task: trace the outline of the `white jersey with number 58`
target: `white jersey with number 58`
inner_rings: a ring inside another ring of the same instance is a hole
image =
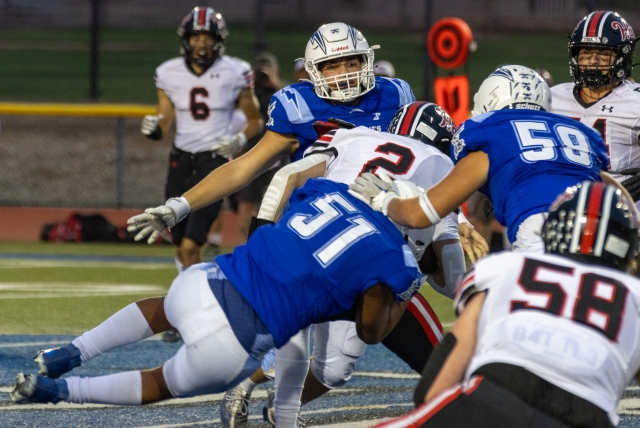
[[[465,277],[457,288],[455,306],[458,313],[462,311],[470,296],[479,291],[488,290],[479,318],[476,349],[466,372],[467,379],[479,368],[490,363],[505,363],[519,366],[562,389],[587,400],[606,411],[615,426],[618,421],[616,408],[625,388],[640,368],[640,280],[617,270],[579,263],[558,255],[523,253],[502,253],[480,260]]]
[[[624,81],[607,95],[593,104],[586,104],[579,96],[579,88],[572,83],[559,84],[551,88],[552,98],[552,112],[571,117],[580,121],[584,124],[597,130],[601,133],[609,151],[610,163],[610,170],[619,181],[628,177],[615,174],[615,172],[630,168],[640,168],[640,145],[638,140],[640,132],[640,84]]]
[[[193,153],[209,150],[216,138],[230,133],[229,129],[238,96],[243,89],[250,87],[253,83],[250,65],[246,62],[236,58],[222,55],[207,71],[198,76],[189,69],[182,57],[172,59],[161,64],[156,70],[155,80],[157,88],[163,90],[170,99],[175,109],[176,121],[176,133],[174,145],[179,149]]]

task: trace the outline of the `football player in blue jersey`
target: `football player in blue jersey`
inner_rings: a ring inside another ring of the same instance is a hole
[[[145,213],[129,219],[129,231],[138,231],[137,240],[147,237],[151,244],[166,227],[172,227],[180,221],[192,210],[198,209],[239,190],[261,174],[277,160],[288,155],[294,160],[301,158],[303,153],[318,137],[313,124],[333,118],[344,120],[358,126],[364,126],[378,130],[386,129],[397,110],[416,99],[408,84],[402,80],[374,76],[373,70],[374,56],[373,49],[359,31],[345,23],[332,23],[321,26],[312,36],[306,46],[304,62],[310,80],[297,83],[284,88],[273,95],[269,108],[269,118],[265,126],[267,130],[260,142],[244,155],[215,170],[202,181],[179,198],[171,198],[163,206],[147,209]],[[420,373],[427,357],[414,352],[406,340],[397,340],[391,350]],[[481,239],[478,234],[462,226],[465,239],[460,241],[470,258],[475,259],[473,242]],[[417,309],[404,314],[414,324],[428,322]],[[430,339],[424,334],[413,338],[414,344],[421,340],[426,345]],[[242,406],[236,406],[239,412],[243,411]]]
[[[289,209],[276,224],[260,227],[246,245],[237,247],[232,254],[218,256],[215,263],[197,264],[183,271],[174,281],[166,297],[148,299],[129,305],[65,347],[39,352],[35,359],[40,365],[40,375],[18,374],[11,399],[15,403],[46,402],[101,403],[123,405],[142,405],[170,398],[221,392],[243,380],[257,369],[265,352],[274,347],[281,347],[297,332],[313,323],[331,319],[346,312],[354,312],[358,337],[367,343],[378,343],[395,327],[420,284],[421,274],[411,249],[395,225],[385,216],[370,209],[368,205],[348,193],[347,185],[323,179],[311,179],[289,198]],[[74,376],[58,379],[63,374],[108,350],[144,339],[171,328],[177,328],[184,342],[175,355],[161,366],[150,370],[124,372],[106,376],[83,378]],[[407,182],[408,195],[419,194],[420,190]]]
[[[421,228],[437,223],[441,217],[455,209],[475,191],[480,189],[492,202],[497,220],[506,228],[514,250],[543,250],[540,232],[545,214],[558,193],[584,180],[601,181],[615,185],[626,192],[606,171],[608,164],[607,150],[599,133],[571,118],[549,113],[551,97],[548,85],[534,70],[521,66],[509,65],[498,68],[482,84],[474,98],[473,116],[461,125],[452,141],[450,155],[456,164],[453,170],[439,183],[418,197],[404,201],[396,200],[393,188],[372,174],[361,175],[349,189],[367,201],[377,200],[381,210],[400,225]]]

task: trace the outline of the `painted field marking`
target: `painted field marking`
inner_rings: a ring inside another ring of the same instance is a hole
[[[41,268],[111,268],[139,270],[175,269],[175,264],[166,262],[133,262],[111,261],[71,261],[65,260],[61,261],[51,260],[10,259],[0,259],[0,269],[18,269]]]
[[[73,297],[105,296],[122,295],[151,294],[166,294],[167,290],[165,287],[147,284],[129,284],[95,283],[53,282],[17,282],[15,283],[0,283],[0,299],[68,298]]]

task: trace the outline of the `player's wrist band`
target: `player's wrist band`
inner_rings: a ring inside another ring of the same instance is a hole
[[[176,223],[178,223],[184,219],[188,215],[190,211],[190,206],[187,200],[183,196],[178,198],[171,198],[166,201],[165,206],[171,208],[175,213],[177,218]]]
[[[388,215],[388,207],[391,201],[394,199],[398,198],[398,195],[390,192],[385,196],[381,204],[381,211],[384,215]]]
[[[423,192],[418,199],[419,205],[426,216],[432,224],[438,223],[441,219],[432,204],[427,195],[427,192]]]

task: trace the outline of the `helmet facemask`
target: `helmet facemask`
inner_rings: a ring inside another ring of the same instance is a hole
[[[375,78],[373,70],[374,56],[373,50],[379,46],[370,47],[360,32],[355,28],[343,23],[332,23],[321,26],[312,36],[307,44],[304,61],[305,68],[314,87],[315,93],[321,98],[341,102],[350,102],[370,91],[375,87]],[[333,76],[324,76],[321,70],[324,63],[332,61],[343,61],[351,57],[359,57],[362,67],[358,70],[354,70],[355,67],[348,68],[346,73]]]
[[[631,75],[634,47],[628,43],[620,47],[608,46],[600,44],[578,43],[574,44],[570,43],[570,73],[574,81],[578,86],[596,89],[623,81]],[[608,53],[610,57],[615,55],[615,59],[609,61],[609,65],[579,65],[579,54],[582,49],[596,50]]]

